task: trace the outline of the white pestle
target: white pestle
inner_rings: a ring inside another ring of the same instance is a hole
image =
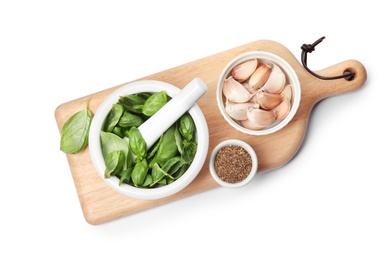
[[[206,84],[199,78],[195,78],[189,83],[177,94],[158,111],[141,125],[138,128],[142,135],[146,143],[147,149],[149,149],[160,137],[163,133],[187,111],[193,106],[196,102],[208,89]]]

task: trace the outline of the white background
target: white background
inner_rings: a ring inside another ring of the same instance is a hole
[[[87,259],[243,259],[390,259],[390,239],[389,92],[389,47],[388,27],[390,20],[385,7],[372,1],[360,4],[355,1],[284,1],[223,1],[222,5],[206,1],[15,1],[0,1],[0,60],[1,112],[0,145],[1,149],[0,214],[0,259],[68,259]],[[327,37],[308,58],[312,70],[319,70],[348,59],[357,59],[367,68],[367,82],[357,91],[322,100],[312,111],[305,140],[296,156],[286,166],[255,178],[246,188],[235,190],[218,188],[97,226],[88,225],[83,216],[66,156],[59,149],[60,137],[54,115],[55,108],[62,103],[257,40],[273,40],[283,44],[300,60],[300,45],[313,42],[323,35]]]

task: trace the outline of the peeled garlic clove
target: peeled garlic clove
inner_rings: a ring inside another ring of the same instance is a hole
[[[226,104],[225,109],[228,115],[232,118],[236,120],[246,120],[247,118],[247,112],[249,108],[259,108],[259,106],[257,103],[251,102],[242,103],[238,103],[227,101]]]
[[[251,87],[256,90],[262,87],[269,78],[271,74],[272,68],[268,63],[260,63],[256,70],[253,73],[250,77],[248,82]]]
[[[240,121],[241,126],[243,126],[245,128],[252,130],[260,130],[265,128],[265,126],[257,125],[253,123],[247,119],[245,120]]]
[[[274,107],[273,111],[276,117],[276,120],[282,120],[286,118],[289,113],[291,109],[291,104],[289,99],[285,98],[284,98],[282,102],[275,108]]]
[[[284,73],[280,68],[279,66],[273,63],[272,64],[272,70],[270,75],[267,81],[261,89],[262,90],[269,93],[281,93],[286,83],[286,77]]]
[[[291,84],[287,84],[284,88],[282,92],[282,93],[287,99],[291,101],[292,95],[292,86]]]
[[[226,78],[222,90],[225,97],[229,100],[233,102],[236,102],[241,103],[246,102],[251,99],[253,94],[252,94],[240,83],[231,76],[227,79]]]
[[[258,63],[257,59],[251,59],[253,60],[249,60],[237,65],[232,69],[231,73],[234,79],[235,79],[240,82],[243,82],[247,80],[256,69],[258,64]]]
[[[277,94],[265,92],[263,91],[259,91],[256,95],[256,101],[260,106],[262,108],[267,110],[271,110],[278,106],[283,100],[283,96],[281,94]]]
[[[263,128],[270,126],[275,120],[275,115],[273,111],[269,111],[261,109],[255,109],[249,108],[247,112],[247,116],[252,125],[256,127]]]
[[[257,99],[256,95],[257,97],[257,95],[257,91],[255,94],[254,92],[252,98],[247,102],[253,102],[258,104]]]
[[[248,91],[249,92],[252,94],[253,94],[257,91],[255,90],[251,87],[250,86],[248,82],[243,82],[242,84]]]

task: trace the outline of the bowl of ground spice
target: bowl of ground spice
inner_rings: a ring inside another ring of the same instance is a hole
[[[222,186],[232,188],[242,187],[246,185],[250,182],[257,172],[258,162],[256,153],[250,145],[243,141],[235,139],[230,139],[222,142],[217,145],[212,152],[209,162],[209,169],[212,176],[217,183]]]

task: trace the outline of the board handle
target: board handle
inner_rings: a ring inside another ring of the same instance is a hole
[[[348,92],[354,91],[360,88],[365,82],[367,78],[366,70],[362,63],[356,60],[347,60],[331,66],[325,69],[315,72],[321,75],[341,75],[346,72],[350,72],[354,74],[353,79],[348,79],[344,78],[332,80],[323,80],[312,76],[306,79],[312,82],[303,83],[311,90],[307,89],[314,98],[316,102],[327,97],[342,94]]]

